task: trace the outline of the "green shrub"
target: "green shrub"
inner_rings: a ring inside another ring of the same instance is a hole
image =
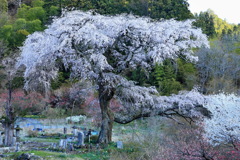
[[[51,6],[49,11],[49,15],[52,16],[56,16],[60,14],[60,10],[59,7],[55,6]]]
[[[92,135],[90,138],[90,142],[92,143],[96,143],[98,139],[98,135]]]

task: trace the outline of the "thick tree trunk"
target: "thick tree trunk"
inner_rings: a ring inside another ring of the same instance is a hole
[[[5,125],[4,123],[5,134],[5,138],[4,145],[7,146],[13,146],[14,145],[13,142],[13,138],[14,128],[14,124],[12,123],[6,123]]]
[[[111,110],[110,109],[110,100],[113,98],[114,94],[114,89],[106,89],[103,84],[99,84],[99,99],[102,116],[102,121],[100,133],[98,139],[98,143],[107,144],[112,141],[112,129],[114,120],[114,116]]]
[[[5,119],[3,123],[3,125],[5,132],[5,138],[4,145],[7,146],[13,146],[14,144],[13,145],[14,128],[15,117],[14,114],[14,108],[12,106],[12,91],[11,80],[11,76],[9,72],[8,89],[8,98],[7,103],[5,107],[6,118]]]

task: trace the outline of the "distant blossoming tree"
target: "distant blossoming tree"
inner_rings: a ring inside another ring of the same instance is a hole
[[[111,141],[114,116],[109,107],[110,100],[114,97],[118,98],[124,106],[129,104],[139,109],[132,115],[120,116],[116,116],[115,121],[122,123],[126,123],[136,118],[140,115],[145,116],[149,114],[148,109],[162,107],[161,113],[168,109],[168,105],[162,106],[161,101],[156,97],[157,92],[154,87],[144,87],[136,86],[134,82],[128,80],[123,76],[128,70],[140,67],[146,71],[150,70],[154,64],[159,63],[168,58],[173,59],[180,56],[184,56],[191,61],[196,61],[197,57],[193,55],[192,48],[204,46],[208,46],[208,40],[201,30],[192,27],[192,20],[181,22],[173,20],[161,21],[157,21],[147,18],[141,18],[130,15],[107,16],[97,15],[91,12],[72,11],[63,13],[62,17],[55,19],[51,25],[43,32],[36,32],[28,37],[22,49],[22,53],[17,66],[24,64],[26,68],[24,76],[26,89],[35,89],[40,86],[48,89],[50,86],[50,80],[56,78],[58,70],[59,63],[62,63],[66,69],[70,70],[72,78],[79,79],[87,79],[95,82],[99,95],[99,99],[102,116],[102,122],[101,129],[98,140],[99,143],[107,143]],[[142,113],[139,108],[143,108],[147,106],[146,114]],[[178,99],[180,106],[185,106]],[[176,107],[175,102],[171,104]]]
[[[212,114],[213,115],[211,119],[204,119],[204,123],[205,135],[210,141],[213,144],[228,143],[232,143],[232,141],[240,141],[240,97],[233,94],[226,95],[222,93],[221,94],[215,95],[211,95],[206,97],[206,101],[205,105],[207,108]]]

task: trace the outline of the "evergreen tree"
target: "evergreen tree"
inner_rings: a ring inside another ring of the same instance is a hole
[[[0,0],[0,14],[5,13],[7,12],[8,8],[8,4],[7,0]]]
[[[216,33],[214,25],[214,19],[212,15],[211,15],[207,12],[200,12],[200,14],[199,15],[195,15],[196,20],[195,25],[195,26],[199,27],[203,30],[203,34],[204,33],[210,38],[214,38],[212,37],[216,36]]]

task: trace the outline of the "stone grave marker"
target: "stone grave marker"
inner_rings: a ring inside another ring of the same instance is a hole
[[[88,139],[88,140],[90,144],[90,139],[92,134],[92,130],[90,128],[89,131],[88,130],[86,137],[87,135]]]
[[[73,128],[73,131],[72,132],[74,136],[78,136],[77,129],[77,127],[75,126],[71,127]]]
[[[51,146],[51,148],[56,149],[56,143],[52,143]]]
[[[60,139],[59,144],[60,149],[62,146],[63,148],[63,143],[64,139]]]
[[[14,137],[13,137],[12,141],[12,145],[15,145],[16,143],[16,139],[18,138]]]
[[[117,148],[122,149],[123,149],[123,142],[121,141],[117,141]]]
[[[73,144],[69,144],[68,147],[69,145],[69,151],[74,151],[74,149]]]
[[[2,131],[0,131],[0,145],[4,145],[3,144]]]
[[[67,134],[67,128],[65,126],[63,129],[63,134]]]
[[[54,143],[53,144],[53,149],[56,149],[56,145],[58,144]]]
[[[15,152],[18,152],[19,150],[19,143],[16,143],[16,147]]]
[[[63,140],[63,148],[66,149],[67,147],[67,143],[68,145],[67,140]]]
[[[77,145],[79,146],[83,146],[84,144],[84,133],[82,132],[78,132],[78,141]]]

